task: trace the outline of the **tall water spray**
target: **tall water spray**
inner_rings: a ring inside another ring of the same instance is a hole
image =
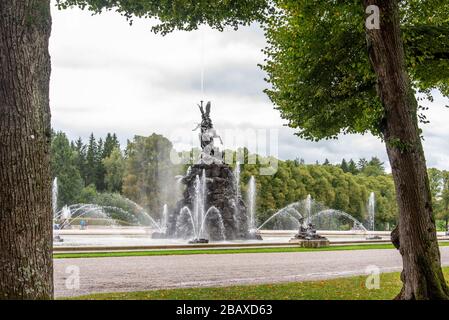
[[[72,213],[70,209],[66,204],[62,209],[61,216],[61,217],[63,220],[67,220],[71,219],[72,215]]]
[[[235,198],[234,201],[234,215],[233,217],[236,224],[237,228],[239,228],[239,221],[235,218],[240,215],[239,214],[239,200],[241,195],[240,184],[240,165],[239,161],[236,161],[236,165],[233,174],[234,172],[234,185],[236,192]]]
[[[197,234],[198,238],[203,236],[199,231],[202,231],[202,223],[205,217],[205,209],[206,201],[207,187],[205,169],[202,172],[201,178],[197,175],[195,179],[195,194],[193,210],[193,216],[195,228],[199,233]]]
[[[56,218],[58,209],[57,200],[58,202],[58,180],[56,176],[53,181],[52,188],[52,201],[53,217]]]
[[[255,216],[256,204],[256,182],[254,176],[251,176],[250,181],[249,179],[248,196],[248,201],[249,209],[248,207],[249,230],[252,231],[256,230],[256,220]]]
[[[201,183],[201,194],[202,206],[203,212],[204,212],[207,205],[206,201],[207,197],[207,183],[205,169],[202,170]]]
[[[307,224],[311,223],[311,218],[312,202],[312,198],[310,194],[306,197],[305,204],[305,208],[307,219]]]
[[[236,165],[234,170],[235,184],[235,185],[237,197],[240,195],[240,164],[237,160]]]
[[[375,193],[373,192],[371,192],[368,202],[368,210],[369,226],[368,226],[371,231],[375,231]]]

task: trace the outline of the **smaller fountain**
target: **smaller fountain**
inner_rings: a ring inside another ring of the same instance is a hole
[[[304,218],[299,218],[300,225],[298,233],[288,242],[292,243],[296,243],[303,247],[312,248],[316,248],[320,247],[329,246],[329,240],[325,237],[318,234],[313,224],[309,222],[305,227]],[[311,199],[310,194],[307,199],[307,203],[311,203]],[[310,220],[310,212],[308,216],[308,221]]]
[[[158,225],[158,230],[159,228],[160,232],[153,232],[150,236],[154,239],[162,239],[166,238],[166,232],[168,220],[168,205],[166,204],[164,204],[160,221]]]

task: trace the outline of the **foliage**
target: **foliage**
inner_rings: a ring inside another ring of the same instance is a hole
[[[113,10],[118,12],[124,16],[131,22],[133,17],[155,18],[159,19],[159,24],[151,28],[153,31],[165,34],[175,29],[186,30],[192,30],[197,29],[199,25],[206,24],[214,28],[221,30],[226,26],[230,26],[236,29],[240,25],[245,25],[254,21],[263,20],[264,14],[267,8],[267,4],[266,0],[228,0],[224,1],[218,0],[203,0],[199,1],[179,0],[164,1],[156,0],[135,0],[127,1],[105,0],[57,0],[58,8],[65,9],[72,6],[76,6],[82,9],[87,9],[95,13]]]
[[[272,87],[265,91],[280,111],[283,118],[287,120],[290,127],[298,129],[297,135],[307,139],[314,140],[336,138],[339,134],[370,132],[375,135],[382,137],[384,111],[376,94],[376,77],[369,62],[365,32],[365,13],[358,1],[278,0],[277,14],[271,16],[265,28],[269,46],[265,51],[268,58],[263,68],[268,74],[267,80]],[[426,0],[426,9],[416,1],[404,2],[401,11],[407,68],[416,90],[424,91],[430,97],[430,90],[436,88],[449,95],[449,23],[447,19],[448,2]]]
[[[77,156],[70,146],[69,140],[63,132],[58,132],[52,134],[51,153],[51,165],[53,180],[56,176],[58,179],[58,202],[57,207],[60,208],[64,205],[77,202],[80,193],[84,185],[79,169],[77,166]]]
[[[116,147],[111,151],[109,156],[104,158],[102,162],[105,169],[105,181],[106,189],[110,192],[121,192],[122,186],[122,182],[124,174],[125,168],[125,161],[123,157],[122,153],[120,149]]]
[[[440,220],[443,223],[438,226],[440,230],[448,230],[449,224],[449,171],[441,170],[435,169],[437,168],[429,169],[429,174],[430,186],[432,194],[432,198],[434,206],[434,213],[436,218]]]
[[[180,167],[172,163],[170,156],[173,149],[172,144],[168,139],[160,135],[154,134],[148,137],[135,136],[133,141],[129,141],[126,150],[126,165],[123,183],[123,194],[140,205],[151,213],[160,212],[164,204],[174,205],[176,191],[174,188],[174,178],[180,169]]]

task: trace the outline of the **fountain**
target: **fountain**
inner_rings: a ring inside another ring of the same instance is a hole
[[[128,222],[119,220],[113,217],[114,212],[122,215],[120,216],[126,217],[126,220],[131,221],[134,219],[134,215],[129,212],[118,207],[108,206],[102,206],[94,204],[74,204],[69,206],[65,205],[61,210],[56,213],[54,220],[60,223],[58,229],[64,229],[72,226],[72,223],[76,220],[80,220],[81,218],[90,219],[98,219],[107,221],[109,225],[114,225],[119,222],[123,224],[129,224]],[[133,224],[137,224],[136,220]]]
[[[311,218],[312,202],[312,198],[310,194],[307,196],[305,200],[305,207],[307,218],[307,224],[311,223]]]
[[[310,194],[306,197],[304,205],[305,209],[305,213],[307,218],[306,222],[304,222],[304,218],[300,216],[299,223],[299,230],[297,234],[288,242],[295,243],[299,244],[304,247],[314,247],[312,248],[327,246],[329,245],[329,240],[326,238],[317,234],[317,232],[314,224],[312,224],[312,198]]]
[[[255,202],[256,192],[255,179],[252,175],[249,181],[248,196],[248,202],[249,208],[248,212],[249,222],[249,230],[253,232],[256,228],[255,223]]]
[[[258,231],[256,225],[256,182],[254,176],[251,176],[249,182],[247,198],[248,206],[248,226],[250,234],[250,238],[257,240],[263,240]]]
[[[368,226],[371,231],[374,231],[375,229],[375,193],[373,192],[371,192],[368,202],[368,212],[369,226]]]
[[[288,242],[298,244],[302,246],[302,247],[313,248],[329,246],[329,240],[325,237],[318,234],[316,229],[314,225],[310,222],[306,227],[302,224],[303,220],[301,220],[301,224],[298,233]]]
[[[168,215],[165,237],[170,238],[191,238],[194,243],[210,240],[216,241],[242,239],[250,239],[247,209],[240,193],[239,181],[240,177],[240,170],[238,162],[234,172],[231,167],[223,162],[223,156],[219,149],[214,143],[214,139],[221,139],[213,127],[210,115],[211,105],[209,101],[204,110],[202,101],[199,107],[202,116],[202,120],[194,130],[201,128],[199,136],[202,150],[199,161],[188,169],[185,176],[178,179],[185,187],[183,197]]]
[[[168,205],[164,203],[161,216],[159,223],[157,223],[153,218],[154,223],[159,231],[157,232],[153,232],[152,234],[152,238],[155,239],[163,239],[166,237],[166,233],[168,220]]]
[[[287,223],[293,221],[294,223],[294,228],[305,227],[311,224],[322,230],[327,222],[328,230],[348,230],[348,223],[352,225],[352,230],[357,231],[368,232],[361,222],[349,214],[340,210],[330,209],[316,201],[312,199],[311,195],[308,195],[304,200],[298,201],[290,204],[274,213],[256,229],[260,230],[267,227],[272,228],[276,221],[283,226]],[[284,223],[279,223],[280,220]],[[347,224],[343,224],[344,221]]]
[[[57,177],[55,177],[52,184],[52,204],[53,216],[54,218],[57,216],[58,206],[57,201],[58,203],[58,181]],[[60,243],[64,241],[61,237],[60,235],[54,235],[53,238],[53,242],[58,242]],[[53,229],[58,228],[60,227],[54,224]]]
[[[303,246],[319,246],[328,245],[328,240],[317,233],[317,229],[322,230],[326,224],[328,230],[348,230],[352,227],[351,232],[360,232],[366,234],[368,230],[364,227],[362,223],[351,215],[342,211],[328,208],[312,199],[310,194],[304,200],[298,201],[290,204],[274,213],[257,228],[257,231],[267,227],[273,228],[277,225],[281,225],[285,229],[285,225],[293,221],[294,227],[299,229],[298,233],[290,241],[294,243],[298,243]]]
[[[57,177],[55,177],[52,184],[52,202],[53,216],[55,217],[58,210],[58,203],[57,205],[58,197],[58,181]]]
[[[166,204],[164,204],[163,209],[160,225],[160,226],[162,229],[166,229],[167,225],[168,213],[168,205]]]
[[[375,197],[375,193],[371,192],[370,196],[369,196],[367,209],[368,213],[368,226],[369,230],[374,232],[375,230],[375,201],[376,203]],[[381,239],[381,237],[373,234],[367,237],[367,240],[377,240]]]

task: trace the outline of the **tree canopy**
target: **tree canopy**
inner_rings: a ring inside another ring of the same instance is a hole
[[[268,7],[267,0],[203,0],[199,1],[179,0],[162,1],[158,0],[133,0],[129,1],[117,0],[57,0],[57,4],[60,9],[64,9],[72,6],[76,6],[97,13],[113,10],[124,16],[132,23],[133,17],[156,18],[161,22],[152,28],[153,31],[165,34],[176,29],[183,30],[192,30],[197,29],[199,25],[206,24],[221,31],[226,25],[237,29],[239,25],[246,25],[254,21],[262,21]]]
[[[304,138],[314,140],[334,138],[341,133],[364,133],[369,132],[381,137],[384,112],[376,91],[376,76],[370,64],[365,33],[365,11],[358,1],[277,0],[278,9],[276,14],[270,16],[265,27],[268,43],[265,53],[268,57],[263,69],[268,73],[267,81],[273,86],[265,91],[280,111],[283,118],[288,120],[289,126],[298,129],[297,134]],[[415,89],[425,93],[431,98],[431,89],[439,89],[444,95],[449,95],[449,23],[447,19],[449,8],[447,1],[401,1],[402,34],[406,52],[406,65]]]

